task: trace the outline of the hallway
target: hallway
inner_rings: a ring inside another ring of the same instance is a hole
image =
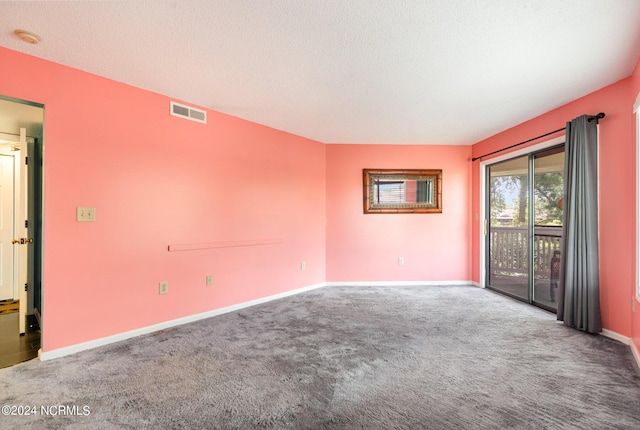
[[[0,368],[8,367],[37,357],[41,342],[41,335],[40,328],[36,319],[32,316],[27,318],[26,332],[25,335],[19,335],[19,313],[16,312],[0,314]]]

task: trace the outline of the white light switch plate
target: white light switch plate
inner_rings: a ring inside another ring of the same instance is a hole
[[[80,222],[95,222],[95,208],[85,207],[77,207],[77,221]]]

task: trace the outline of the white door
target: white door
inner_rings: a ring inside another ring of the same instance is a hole
[[[25,334],[26,316],[28,306],[25,288],[28,276],[28,247],[31,241],[27,237],[27,230],[23,221],[27,219],[27,166],[23,164],[28,151],[26,133],[26,129],[20,128],[19,141],[3,139],[6,143],[0,147],[0,300],[19,300],[20,304],[19,332]],[[2,133],[3,137],[12,136]]]
[[[0,154],[0,300],[4,300],[19,299],[14,276],[14,246],[12,242],[14,238],[14,220],[15,200],[14,196],[15,182],[14,157],[2,151]]]

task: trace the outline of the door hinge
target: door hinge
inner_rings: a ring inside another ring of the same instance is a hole
[[[25,157],[25,165],[28,165],[28,157]]]
[[[28,220],[25,220],[24,224],[25,228],[28,228],[29,226]]]
[[[24,288],[25,292],[28,292],[28,283],[25,283]]]

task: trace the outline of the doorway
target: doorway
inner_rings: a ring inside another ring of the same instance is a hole
[[[42,147],[44,107],[39,104],[0,96],[0,367],[5,367],[37,357],[41,346],[42,305],[41,300],[42,234]]]
[[[486,236],[485,241],[486,287],[553,312],[557,311],[557,291],[562,235],[562,219],[564,188],[564,144],[523,155],[486,166]]]

